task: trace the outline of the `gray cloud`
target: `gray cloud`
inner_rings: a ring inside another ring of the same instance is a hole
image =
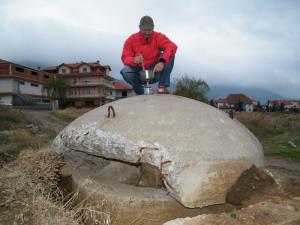
[[[87,0],[83,3],[74,3],[69,0],[60,1],[56,0],[49,1],[27,0],[22,1],[12,0],[2,0],[0,7],[0,58],[11,60],[25,60],[43,62],[49,65],[55,65],[63,62],[86,61],[94,61],[98,59],[104,64],[110,64],[113,70],[112,75],[120,79],[119,72],[122,66],[120,58],[124,40],[132,33],[137,31],[139,18],[146,14],[151,15],[155,21],[155,29],[168,35],[179,46],[173,76],[177,77],[186,74],[202,78],[210,84],[222,84],[260,87],[275,91],[280,94],[289,97],[300,97],[299,60],[299,50],[300,29],[297,23],[300,19],[300,2],[292,0],[241,1],[235,0],[213,1],[202,1],[191,0],[176,2],[161,0],[146,1],[134,0],[123,2],[114,0],[106,1]]]

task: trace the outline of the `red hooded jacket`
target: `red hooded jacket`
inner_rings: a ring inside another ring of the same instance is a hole
[[[169,64],[170,59],[174,58],[176,53],[177,47],[170,39],[163,34],[158,32],[153,32],[151,36],[148,40],[139,32],[130,36],[126,41],[123,48],[122,57],[122,61],[124,65],[135,66],[140,66],[134,63],[134,57],[142,54],[144,60],[144,64],[147,69],[161,58],[165,60],[166,64]]]

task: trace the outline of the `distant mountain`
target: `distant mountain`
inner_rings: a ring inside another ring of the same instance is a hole
[[[246,95],[254,100],[260,101],[261,104],[265,104],[268,100],[275,99],[283,99],[284,97],[276,93],[271,91],[258,88],[248,88],[236,86],[224,86],[218,85],[220,86],[210,86],[210,90],[207,96],[211,99],[212,98],[224,98],[228,96],[230,94],[242,93]]]
[[[42,68],[44,68],[50,66],[42,62],[39,62],[27,60],[19,60],[21,61],[16,61],[14,62],[20,65],[28,67],[33,69],[37,69],[38,66]]]

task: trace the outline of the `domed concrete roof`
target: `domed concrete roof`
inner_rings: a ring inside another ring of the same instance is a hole
[[[68,125],[55,139],[53,145],[56,152],[65,154],[69,151],[76,151],[85,152],[91,155],[133,163],[148,163],[160,169],[166,186],[171,195],[187,207],[199,207],[214,204],[224,203],[227,192],[242,172],[252,165],[263,166],[263,154],[261,145],[251,132],[237,121],[229,118],[228,114],[201,102],[182,97],[171,95],[142,95],[116,101],[93,110],[80,117]],[[108,119],[108,109],[111,105],[115,112],[115,118],[111,115]]]

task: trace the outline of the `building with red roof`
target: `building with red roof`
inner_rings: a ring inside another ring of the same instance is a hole
[[[128,84],[118,80],[114,80],[116,81],[112,81],[112,84],[114,88],[114,90],[112,90],[112,97],[113,95],[115,99],[119,99],[129,97],[135,95],[135,94],[132,87],[128,85]]]
[[[285,111],[299,110],[300,108],[300,100],[295,100],[282,99],[278,100],[269,100],[267,104],[267,106],[271,109],[273,108],[275,111],[280,110],[281,106]]]
[[[67,80],[68,83],[71,87],[67,94],[67,105],[75,107],[93,107],[102,105],[112,101],[123,97],[127,97],[132,95],[132,87],[121,83],[114,78],[109,75],[111,69],[109,65],[101,65],[99,61],[94,62],[67,63],[63,63],[57,66],[54,66],[42,69],[56,77],[61,77]]]
[[[218,108],[223,110],[225,111],[236,110],[240,107],[243,111],[251,112],[255,109],[254,108],[256,101],[253,100],[247,96],[241,93],[237,93],[239,94],[230,94],[225,98],[213,99],[214,103],[216,104]]]
[[[227,103],[226,98],[221,98],[217,99],[213,99],[213,101],[217,107],[218,108],[224,110],[229,109],[229,105]]]
[[[50,100],[44,92],[43,89],[43,85],[46,84],[51,76],[47,71],[42,71],[39,69],[35,69],[31,68],[18,64],[8,61],[0,59],[0,104],[11,105],[16,105],[35,104],[42,103],[40,104],[49,103],[50,105]]]

